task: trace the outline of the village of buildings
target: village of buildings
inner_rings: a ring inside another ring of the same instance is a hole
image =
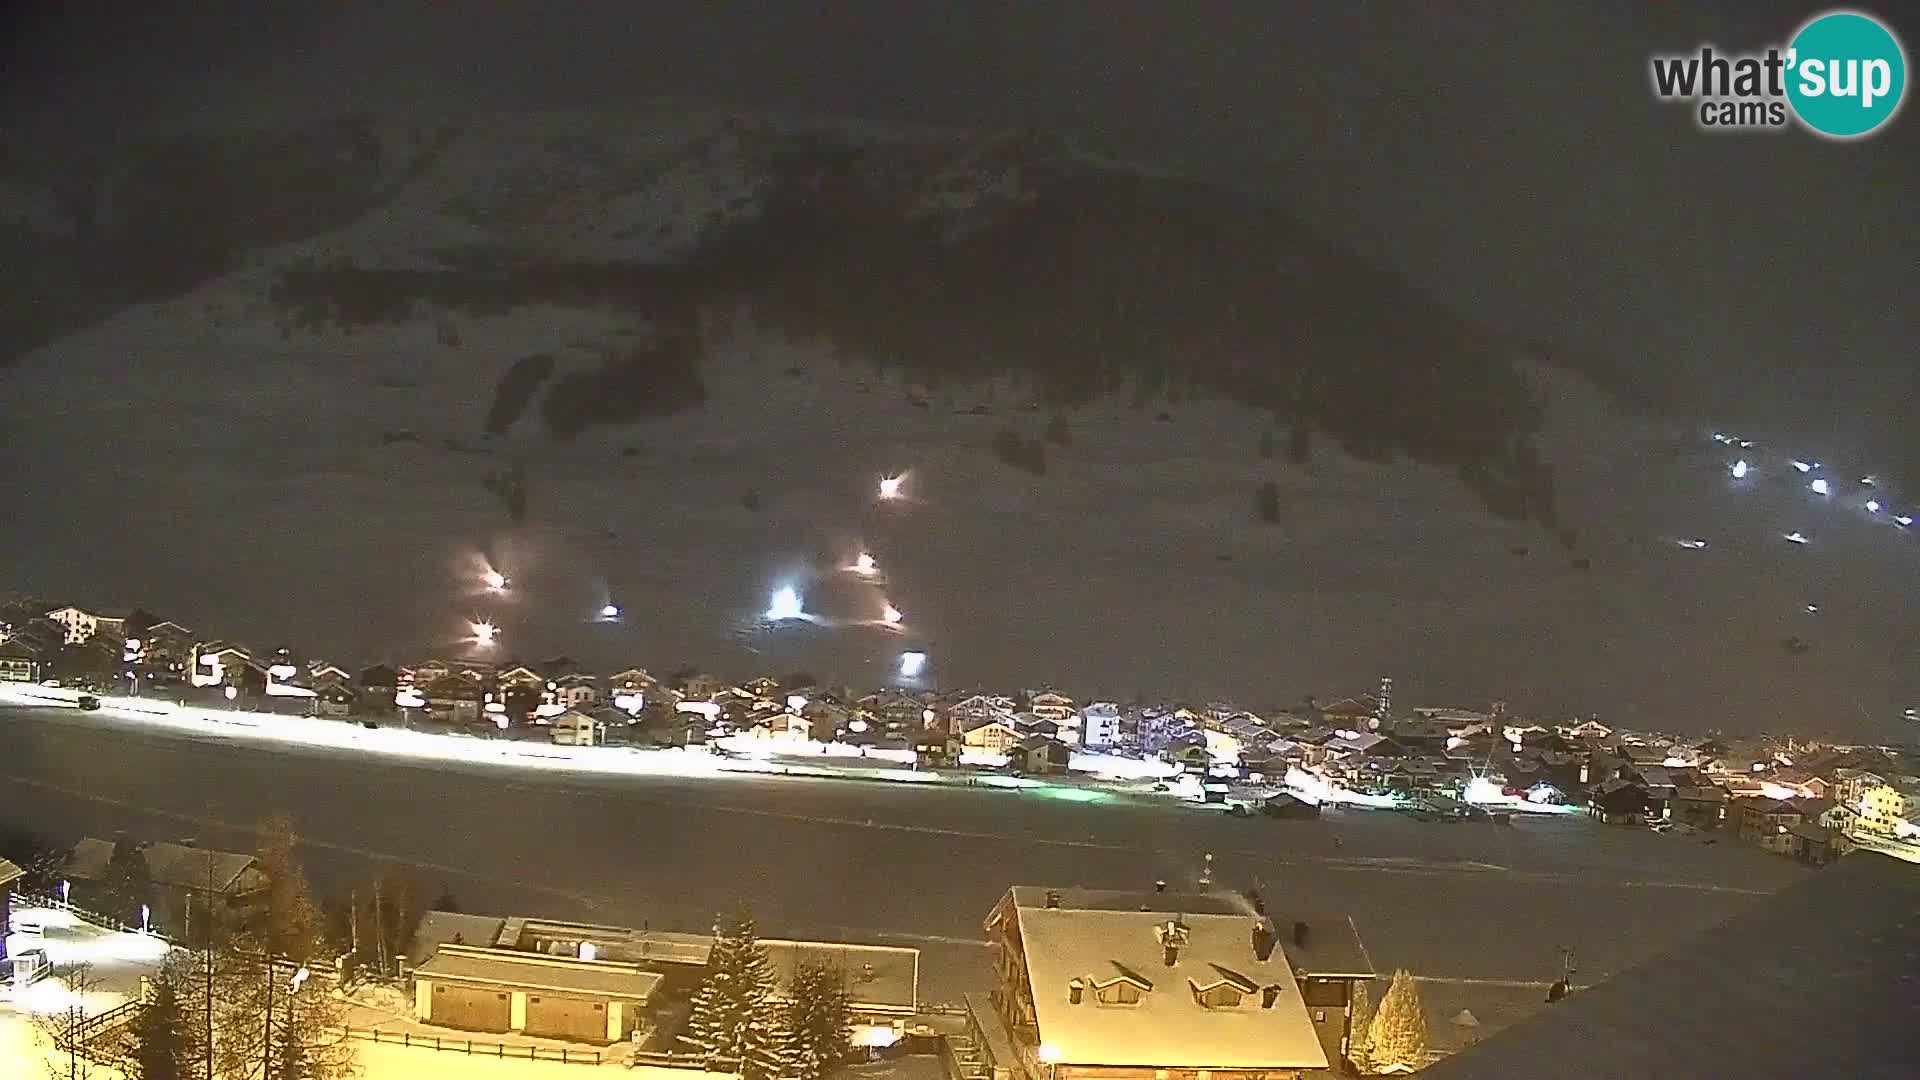
[[[938,775],[942,782],[1045,781],[1190,804],[1192,811],[1313,820],[1329,805],[1412,815],[1437,827],[1501,826],[1526,813],[1587,815],[1595,828],[1636,828],[1751,846],[1819,866],[1861,846],[1920,862],[1920,765],[1902,749],[1779,738],[1684,738],[1615,729],[1595,719],[1546,723],[1506,709],[1396,708],[1389,678],[1367,695],[1256,711],[1224,704],[1085,702],[1047,688],[1013,693],[828,687],[800,674],[729,683],[700,672],[590,671],[565,657],[531,663],[436,659],[350,670],[285,649],[260,651],[146,615],[113,616],[69,606],[11,622],[0,646],[0,699],[89,710],[156,701],[186,710],[564,746],[572,753],[699,755]],[[992,953],[993,985],[958,1002],[922,1000],[919,950],[893,944],[763,939],[776,971],[822,961],[842,973],[857,1044],[875,1053],[931,1053],[951,1080],[1236,1080],[1361,1071],[1352,1054],[1376,971],[1354,922],[1339,913],[1282,910],[1257,894],[1145,884],[1132,892],[1010,882],[1001,902],[980,915]],[[476,914],[434,908],[420,913],[392,967],[388,1009],[350,1004],[342,1037],[509,1056],[699,1069],[675,1053],[675,1034],[715,942],[713,936],[568,922],[531,913]],[[269,885],[252,855],[140,839],[154,894],[138,926],[115,926],[88,907],[124,840],[87,837],[66,853],[53,882],[26,889],[26,870],[0,859],[16,997],[67,948],[112,957],[107,941],[187,940],[195,910],[244,923]]]
[[[1049,688],[1009,692],[824,686],[803,673],[729,682],[690,668],[660,676],[640,666],[601,674],[563,656],[536,662],[431,659],[352,670],[287,649],[257,650],[143,614],[116,617],[67,605],[0,627],[0,685],[62,688],[68,697],[141,699],[193,708],[333,719],[349,724],[570,746],[940,770],[950,779],[1046,778],[1169,795],[1229,812],[1312,817],[1328,802],[1395,810],[1438,821],[1528,813],[1584,813],[1602,823],[1727,838],[1820,866],[1862,843],[1920,861],[1920,756],[1901,746],[1825,742],[1786,735],[1684,737],[1612,727],[1597,719],[1532,720],[1496,702],[1484,709],[1395,705],[1390,677],[1372,693],[1256,711],[1228,703],[1082,701]]]

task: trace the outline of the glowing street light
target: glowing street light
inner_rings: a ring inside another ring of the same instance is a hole
[[[1913,516],[1903,514],[1897,515],[1893,519],[1898,526],[1903,527],[1910,526],[1913,522]]]
[[[896,476],[884,477],[879,481],[879,497],[884,500],[893,500],[901,497],[901,490],[906,474],[902,473]]]
[[[1792,467],[1803,474],[1811,472],[1813,469],[1818,467],[1817,463],[1804,462],[1796,459],[1791,462]]]
[[[1740,459],[1733,464],[1730,471],[1733,478],[1737,480],[1746,478],[1750,470],[1750,465],[1746,460]]]
[[[1783,538],[1789,542],[1803,545],[1809,543],[1808,539],[1802,532],[1795,531],[1783,534]]]
[[[899,626],[903,619],[903,613],[896,607],[890,603],[886,603],[883,608],[882,621],[889,626]]]
[[[1828,495],[1830,492],[1830,486],[1828,481],[1824,478],[1816,478],[1809,485],[1810,490],[1819,495]]]
[[[497,593],[505,592],[509,584],[509,580],[505,575],[494,569],[488,568],[483,575],[483,582],[489,591]]]
[[[620,609],[617,605],[609,603],[600,608],[599,617],[604,621],[610,621],[618,619],[621,613]]]
[[[471,623],[471,630],[476,643],[482,646],[490,646],[496,643],[499,633],[499,628],[488,620]]]
[[[899,672],[901,677],[907,679],[916,679],[924,672],[927,662],[927,656],[924,652],[916,651],[909,651],[899,654]]]
[[[871,577],[878,573],[877,562],[873,555],[863,551],[857,557],[852,567],[853,571],[859,575]]]
[[[1865,505],[1865,509],[1870,513],[1878,513],[1881,509],[1880,503],[1876,500],[1869,500]]]
[[[801,619],[805,618],[803,600],[796,588],[790,585],[782,585],[773,592],[765,616],[768,621],[773,622]]]

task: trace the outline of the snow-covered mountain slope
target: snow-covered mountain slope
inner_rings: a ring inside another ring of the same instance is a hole
[[[135,305],[37,349],[1,375],[9,404],[0,492],[28,511],[0,544],[17,586],[102,605],[138,603],[218,634],[359,659],[458,649],[470,618],[500,621],[504,652],[740,672],[802,668],[865,684],[888,680],[902,648],[925,648],[937,683],[1056,684],[1081,693],[1228,696],[1259,704],[1362,688],[1389,673],[1416,699],[1591,710],[1639,725],[1884,733],[1915,694],[1913,622],[1902,601],[1919,540],[1859,509],[1853,489],[1816,507],[1781,465],[1732,484],[1725,445],[1620,412],[1584,382],[1352,265],[1275,210],[1239,196],[1078,156],[1053,142],[665,112],[501,117],[402,143],[341,199],[367,207],[340,227],[265,229],[237,266],[170,300]],[[799,584],[819,622],[766,627],[756,615],[782,581]],[[483,556],[515,578],[507,598],[484,596],[474,568]],[[884,586],[838,570],[864,548],[879,558]],[[908,499],[876,503],[876,480],[904,469]],[[872,625],[887,601],[905,613],[900,632]],[[1277,521],[1256,515],[1256,491],[1271,481]],[[526,495],[519,524],[499,493],[517,483]],[[627,612],[615,625],[591,619],[610,600]],[[1289,461],[1300,428],[1311,461]]]

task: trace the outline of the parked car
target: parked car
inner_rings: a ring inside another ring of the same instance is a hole
[[[87,711],[94,711],[101,709],[101,703],[99,697],[92,695],[81,695],[76,702],[79,709]]]

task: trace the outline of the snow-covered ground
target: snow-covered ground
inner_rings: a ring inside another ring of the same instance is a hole
[[[478,438],[497,377],[518,357],[551,352],[564,373],[629,347],[647,327],[615,313],[536,306],[482,318],[423,309],[402,325],[285,333],[268,297],[272,266],[309,255],[349,252],[366,265],[432,265],[438,251],[484,241],[531,253],[602,258],[674,251],[689,221],[723,212],[753,186],[744,150],[715,138],[690,162],[681,139],[609,121],[542,117],[464,137],[385,206],[341,232],[290,246],[176,301],[133,308],[45,347],[2,374],[9,421],[0,431],[0,501],[18,510],[0,545],[12,586],[102,608],[143,606],[212,634],[354,662],[460,652],[476,617],[501,625],[500,655],[571,655],[604,667],[697,665],[732,675],[800,669],[862,685],[891,681],[902,649],[926,650],[931,684],[1054,685],[1091,696],[1233,697],[1256,705],[1350,692],[1391,673],[1408,699],[1601,712],[1612,722],[1666,729],[1770,729],[1886,736],[1920,694],[1920,632],[1907,601],[1920,539],[1841,499],[1811,500],[1801,484],[1730,481],[1726,449],[1698,431],[1623,416],[1577,378],[1539,368],[1547,419],[1541,442],[1580,550],[1568,553],[1538,529],[1492,519],[1447,469],[1360,464],[1323,445],[1305,469],[1256,455],[1267,418],[1223,401],[1100,402],[1069,415],[1070,445],[1050,445],[1044,477],[1006,467],[987,448],[1003,425],[1037,434],[1047,418],[1017,385],[910,387],[817,346],[780,341],[741,311],[706,313],[703,409],[550,443],[535,410],[505,439]],[[533,518],[512,528],[481,477],[508,460],[525,468]],[[758,616],[776,585],[792,582],[822,621],[766,626]],[[516,586],[504,599],[483,596],[466,569],[477,552],[508,569]],[[885,590],[837,571],[865,548],[887,567]],[[1280,522],[1256,522],[1251,495],[1268,478],[1279,486]],[[907,469],[908,499],[875,503],[875,479]],[[981,198],[1017,195],[1004,171],[983,171]],[[906,612],[899,629],[875,625],[883,602]],[[593,620],[608,601],[627,612],[616,624]]]

